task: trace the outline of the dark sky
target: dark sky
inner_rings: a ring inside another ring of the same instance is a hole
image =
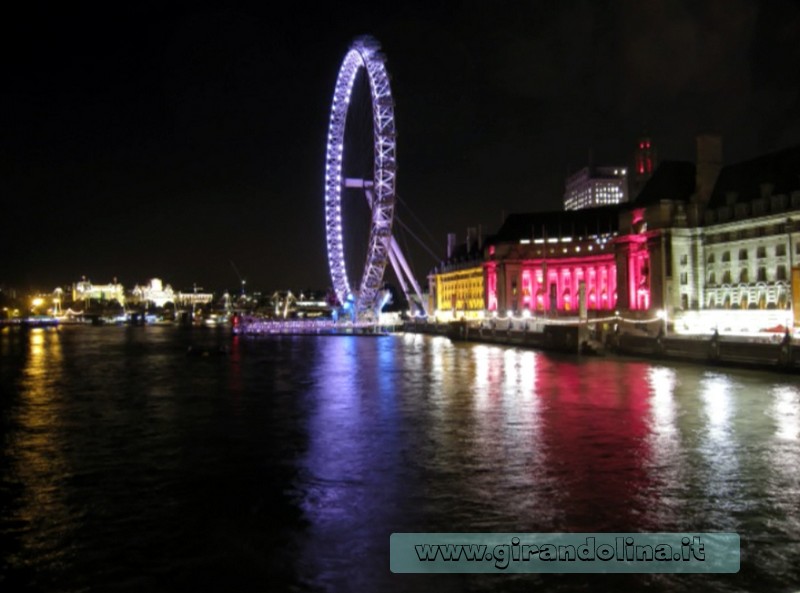
[[[352,37],[369,32],[382,42],[392,79],[398,130],[398,193],[444,249],[446,232],[455,231],[462,240],[468,225],[495,231],[503,213],[560,208],[565,175],[585,165],[590,148],[596,164],[627,164],[638,136],[646,129],[657,146],[660,159],[693,159],[696,133],[720,132],[727,163],[800,143],[800,9],[797,2],[729,0],[709,2],[587,0],[557,2],[295,3],[221,3],[215,8],[157,2],[105,3],[111,12],[81,7],[81,3],[54,3],[3,14],[0,100],[1,286],[50,288],[86,276],[99,283],[117,276],[127,287],[157,275],[181,289],[196,283],[212,290],[239,284],[231,260],[252,285],[266,289],[328,286],[322,192],[325,136],[334,81]],[[420,279],[434,262],[415,251],[411,260]]]

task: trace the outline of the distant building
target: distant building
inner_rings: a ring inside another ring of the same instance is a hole
[[[584,168],[567,178],[564,199],[564,210],[573,210],[618,204],[628,202],[627,168],[622,166],[614,167],[599,167],[589,166]]]
[[[479,229],[469,228],[467,234],[467,241],[462,244],[456,244],[455,234],[448,235],[448,247],[447,258],[429,274],[429,306],[437,320],[446,321],[463,318],[468,319],[478,319],[483,317],[485,308],[485,297],[483,255],[483,242]]]
[[[136,285],[132,291],[132,295],[135,300],[141,303],[152,303],[157,307],[162,307],[167,303],[176,303],[176,295],[172,288],[169,284],[164,285],[161,279],[157,278],[150,279],[149,284],[143,287]]]
[[[188,293],[178,291],[174,296],[176,305],[183,306],[203,305],[210,304],[213,300],[213,293],[190,292]]]
[[[295,293],[290,290],[279,290],[274,292],[264,304],[263,312],[270,317],[282,319],[301,319],[330,318],[334,307],[328,299],[325,291],[317,291],[305,289]]]
[[[124,306],[125,302],[125,294],[123,285],[115,280],[112,283],[100,285],[95,285],[85,278],[80,281],[72,284],[72,301],[77,302],[93,300],[98,301],[108,301],[115,300]]]

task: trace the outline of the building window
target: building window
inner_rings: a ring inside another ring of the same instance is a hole
[[[760,282],[766,282],[767,280],[766,268],[762,267],[758,267],[757,277],[757,281]]]
[[[730,271],[725,271],[723,274],[722,280],[723,284],[730,284],[731,282],[731,275]]]
[[[730,262],[730,253],[729,251],[725,251],[722,255],[722,262]]]
[[[749,269],[745,268],[740,271],[740,275],[739,279],[740,283],[748,283],[749,281],[749,277],[748,270]]]
[[[766,257],[766,249],[764,246],[760,246],[757,248],[757,252],[756,257],[760,259]]]
[[[777,245],[776,246],[776,256],[780,257],[786,255],[786,245],[784,244],[779,244]]]
[[[688,261],[688,256],[685,254],[680,256],[680,264],[683,265],[687,265]]]
[[[708,255],[707,262],[708,264],[712,264],[715,263],[715,257],[714,253],[712,253]]]
[[[746,249],[741,249],[739,252],[739,260],[747,260],[748,258],[748,253]]]
[[[785,281],[787,278],[786,266],[782,265],[778,265],[776,271],[776,280],[779,281]]]
[[[684,310],[688,310],[689,307],[688,302],[688,295],[684,293],[682,294],[681,295],[681,308]]]
[[[688,284],[688,275],[685,271],[680,274],[680,281],[681,285],[684,285]]]
[[[711,271],[708,277],[708,284],[711,285],[715,285],[716,283],[716,279],[715,272]]]

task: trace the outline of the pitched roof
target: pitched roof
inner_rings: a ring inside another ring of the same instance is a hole
[[[765,155],[743,162],[723,167],[717,180],[709,202],[710,208],[727,205],[727,195],[732,192],[737,194],[736,202],[748,202],[761,197],[761,185],[768,182],[772,187],[771,194],[787,194],[793,191],[800,190],[800,145],[780,151]]]
[[[515,213],[508,216],[499,230],[494,236],[488,239],[487,243],[517,242],[521,239],[528,239],[548,237],[556,237],[574,235],[585,236],[601,233],[616,232],[618,228],[620,207],[616,205],[566,211],[565,210],[533,213]]]
[[[696,167],[694,163],[683,161],[664,161],[659,166],[645,185],[634,202],[634,206],[645,206],[656,204],[662,200],[688,201],[695,192],[696,178]]]

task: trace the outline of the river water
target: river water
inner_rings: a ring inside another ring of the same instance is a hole
[[[224,330],[187,330],[170,327],[65,327],[58,329],[0,329],[0,552],[0,591],[437,591],[800,591],[800,389],[796,376],[627,359],[560,356],[515,348],[450,342],[447,338],[407,335],[384,337],[234,337]],[[739,532],[742,544],[741,572],[730,575],[395,575],[389,571],[389,535],[394,532]]]

